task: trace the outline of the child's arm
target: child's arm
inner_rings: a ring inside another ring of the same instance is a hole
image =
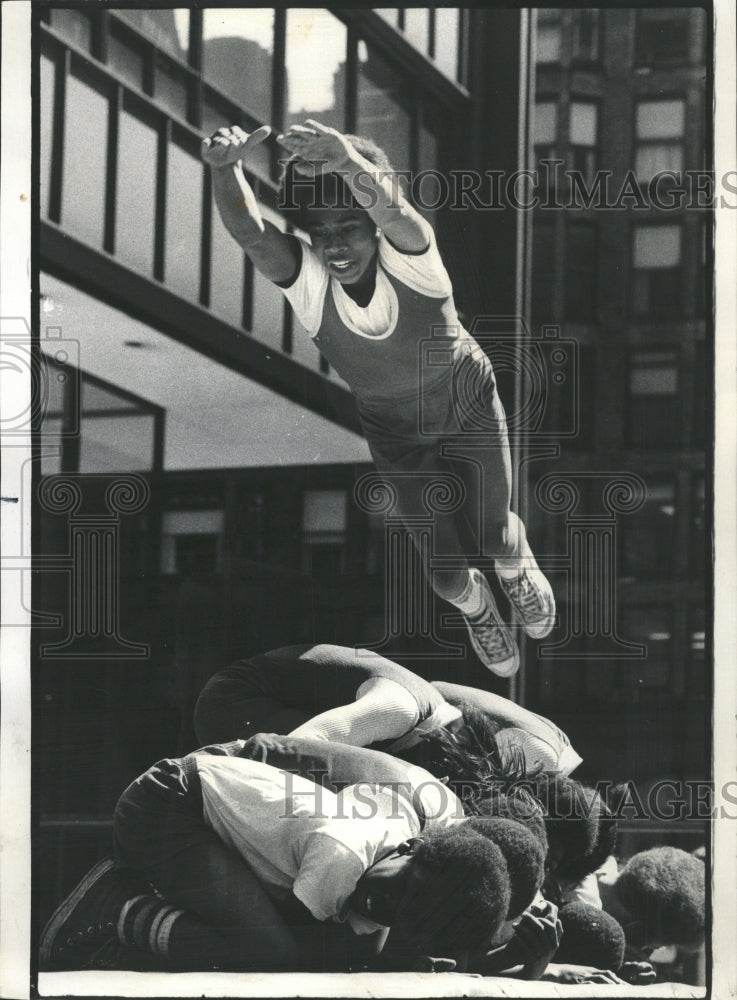
[[[210,166],[215,200],[223,223],[228,231],[241,246],[261,273],[268,279],[275,282],[288,282],[296,273],[301,261],[298,241],[292,236],[282,233],[273,225],[262,218],[255,196],[243,173],[241,162],[247,159],[249,152],[270,134],[270,128],[265,126],[249,134],[237,126],[221,128],[202,142],[202,158]]]
[[[428,245],[427,224],[401,194],[396,178],[381,177],[381,171],[358,153],[347,138],[336,130],[323,125],[312,119],[307,119],[305,125],[293,125],[277,140],[292,154],[320,171],[337,173],[345,180],[358,204],[382,230],[393,246],[401,252],[415,253],[424,251]]]
[[[240,756],[261,761],[275,767],[293,771],[310,780],[318,780],[327,787],[336,786],[340,787],[362,782],[403,786],[409,791],[416,784],[411,776],[425,775],[428,781],[433,781],[431,775],[404,761],[381,752],[317,739],[302,738],[272,734],[257,734],[246,741]]]

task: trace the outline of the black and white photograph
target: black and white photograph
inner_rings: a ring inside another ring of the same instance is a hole
[[[726,3],[369,8],[3,0],[2,355],[2,728],[0,732],[0,996],[15,997],[729,997],[734,987],[737,653],[734,635],[737,445],[735,11]]]

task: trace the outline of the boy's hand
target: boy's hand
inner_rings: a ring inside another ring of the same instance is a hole
[[[569,964],[550,965],[542,977],[543,981],[556,982],[562,984],[582,984],[586,983],[607,985],[611,984],[618,985],[625,985],[622,979],[609,970],[600,970],[592,967]]]
[[[247,160],[250,151],[265,140],[271,133],[271,127],[263,126],[252,133],[248,133],[238,126],[219,128],[201,143],[201,158],[212,167],[222,167],[234,164],[241,160]]]
[[[295,169],[297,173],[309,175],[338,170],[345,167],[354,152],[352,145],[341,133],[334,129],[323,125],[312,119],[307,119],[304,125],[292,125],[284,134],[277,136],[277,141],[296,158]]]
[[[524,912],[515,929],[514,939],[515,945],[519,948],[523,966],[522,974],[524,978],[535,980],[542,975],[559,947],[562,935],[562,926],[558,916],[558,909],[554,904],[546,902],[542,905],[534,906]]]

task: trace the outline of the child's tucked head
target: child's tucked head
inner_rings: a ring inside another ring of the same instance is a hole
[[[427,954],[451,954],[462,950],[480,948],[491,942],[506,922],[513,890],[508,861],[504,849],[490,837],[477,832],[467,823],[461,823],[449,829],[429,831],[404,847],[405,853],[396,852],[374,865],[362,876],[350,900],[352,910],[381,924],[393,927],[410,946]],[[533,836],[521,827],[522,833],[534,841]]]
[[[558,911],[563,933],[560,945],[554,956],[555,963],[561,963],[590,966],[600,969],[617,972],[624,960],[625,944],[625,934],[620,924],[610,915],[603,910],[584,903],[574,902],[563,907]]]
[[[691,949],[697,948],[703,943],[705,922],[705,871],[703,863],[683,850],[668,846],[661,846],[640,853],[631,858],[620,872],[614,886],[617,901],[629,915],[632,922],[626,924],[628,945],[656,947],[662,945],[677,945]]]
[[[544,829],[541,836],[536,833],[536,818],[526,817],[525,821],[498,817],[480,817],[467,820],[468,826],[487,837],[499,846],[504,855],[509,873],[511,891],[506,920],[512,920],[519,916],[532,902],[543,881],[546,852]]]

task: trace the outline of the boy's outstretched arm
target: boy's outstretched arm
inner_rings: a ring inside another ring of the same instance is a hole
[[[203,160],[210,166],[215,200],[222,220],[226,228],[248,255],[257,269],[268,279],[275,282],[286,282],[293,278],[300,264],[300,249],[295,238],[278,230],[274,225],[263,219],[255,196],[243,173],[241,162],[247,161],[249,153],[270,134],[270,128],[265,126],[250,134],[237,126],[221,128],[203,141],[201,151]]]
[[[418,767],[382,752],[318,739],[303,738],[273,734],[256,734],[246,741],[240,756],[261,761],[276,767],[294,771],[311,780],[320,780],[326,787],[351,785],[360,782],[405,786],[409,797],[413,788],[424,781],[433,782],[432,776]]]
[[[396,178],[382,176],[382,171],[360,155],[347,138],[339,132],[312,119],[307,119],[304,125],[293,125],[277,139],[292,155],[323,172],[334,172],[340,175],[348,185],[356,201],[382,230],[384,234],[398,250],[412,253],[423,252],[428,246],[427,224],[403,196]]]

